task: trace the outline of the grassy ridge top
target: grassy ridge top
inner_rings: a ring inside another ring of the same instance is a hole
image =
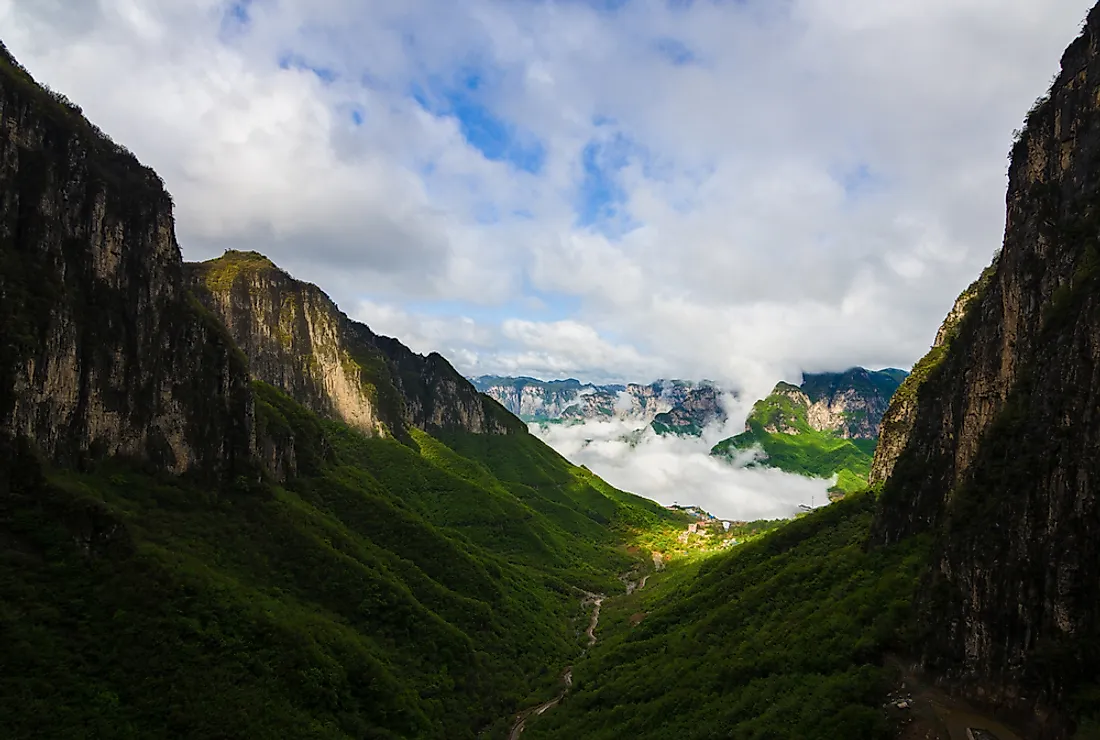
[[[875,441],[843,439],[832,432],[814,430],[809,424],[806,405],[797,401],[790,393],[781,392],[772,394],[756,403],[747,422],[747,431],[718,443],[711,449],[711,455],[733,459],[738,453],[757,448],[763,451],[763,458],[749,464],[777,468],[784,471],[810,477],[827,478],[838,476],[833,491],[847,493],[865,488],[873,457]],[[773,429],[788,429],[792,432],[767,431]]]

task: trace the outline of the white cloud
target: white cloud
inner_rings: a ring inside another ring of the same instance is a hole
[[[649,430],[634,446],[621,438],[634,430],[631,423],[619,421],[591,421],[577,425],[532,425],[532,431],[575,464],[583,464],[612,485],[653,499],[663,504],[697,505],[720,518],[739,520],[789,517],[797,513],[800,505],[819,506],[826,503],[829,482],[785,473],[777,470],[738,467],[709,456],[709,449],[718,438],[729,433],[733,429],[712,429],[702,438],[659,436]]]

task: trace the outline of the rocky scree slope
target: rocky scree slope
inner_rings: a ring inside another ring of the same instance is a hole
[[[925,531],[935,533],[934,567],[923,585],[919,602],[925,632],[920,660],[928,671],[975,698],[1040,717],[1050,708],[1095,711],[1100,657],[1100,515],[1097,482],[1100,478],[1100,91],[1100,10],[1093,8],[1081,34],[1066,51],[1049,95],[1037,101],[1011,151],[1004,247],[982,279],[963,295],[930,354],[920,362],[891,410],[875,462],[875,480],[884,479],[874,541],[888,544]],[[1034,737],[1061,737],[1068,727],[1052,718],[1034,729]]]

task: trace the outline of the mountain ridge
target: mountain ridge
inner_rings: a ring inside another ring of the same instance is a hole
[[[1100,8],[1090,10],[1080,35],[1066,50],[1051,88],[1031,109],[1011,149],[1003,247],[977,282],[961,295],[896,416],[898,421],[874,462],[882,497],[873,540],[880,545],[928,533],[935,537],[934,567],[923,582],[917,601],[928,631],[916,657],[928,673],[981,702],[1049,721],[1028,728],[1037,737],[1064,737],[1070,733],[1064,710],[1095,711],[1095,662],[1100,655],[1100,592],[1093,574],[1100,565],[1100,510],[1096,503],[1096,455],[1100,430],[1095,413],[1100,352],[1097,342],[1100,188],[1100,119],[1095,102],[1100,94]]]
[[[519,377],[484,375],[471,379],[477,389],[501,403],[507,409],[529,423],[563,422],[574,423],[589,420],[617,419],[651,426],[657,433],[697,436],[709,425],[726,421],[726,412],[722,401],[723,389],[710,380],[692,381],[676,379],[661,379],[648,384],[634,383],[598,385],[571,379],[545,381],[525,376]]]

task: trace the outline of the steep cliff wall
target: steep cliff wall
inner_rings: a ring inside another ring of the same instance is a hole
[[[252,456],[252,396],[244,361],[220,326],[191,299],[184,285],[180,255],[174,234],[171,200],[157,176],[87,122],[72,103],[39,87],[0,46],[0,348],[0,435],[23,437],[54,463],[76,465],[111,455],[132,456],[174,470],[229,471]]]
[[[903,371],[893,369],[872,371],[859,367],[854,367],[840,373],[804,374],[801,389],[809,399],[808,420],[811,427],[820,431],[831,431],[846,439],[876,439],[879,435],[881,421],[892,397],[905,375]]]
[[[880,435],[869,478],[870,485],[882,484],[889,476],[898,457],[907,443],[917,412],[917,392],[943,359],[949,344],[958,333],[959,326],[973,300],[984,292],[994,272],[995,263],[960,294],[948,315],[941,324],[930,350],[915,366],[896,391],[880,423]]]
[[[278,388],[317,413],[341,420],[369,435],[408,438],[407,428],[499,434],[525,430],[525,426],[494,401],[480,394],[438,354],[419,356],[394,339],[377,336],[367,327],[351,320],[316,286],[294,279],[258,253],[232,251],[217,259],[185,266],[196,296],[227,325],[230,334],[248,358],[253,378]]]
[[[831,433],[842,439],[875,440],[879,435],[880,424],[894,394],[906,372],[894,369],[871,371],[857,366],[841,373],[805,374],[800,387],[782,381],[776,385],[769,396],[757,402],[746,422],[746,431],[751,431],[755,423],[768,433],[797,434],[814,431]]]
[[[880,479],[887,471],[874,538],[887,543],[931,528],[937,538],[935,563],[919,601],[927,634],[922,641],[924,666],[969,692],[1011,707],[1062,706],[1082,681],[1093,680],[1100,652],[1100,512],[1096,499],[1100,468],[1100,220],[1100,11],[1094,8],[1080,37],[1067,50],[1049,98],[1037,103],[1011,153],[1004,248],[955,325],[925,364],[918,379],[890,413],[905,422],[887,428],[876,465]],[[1055,737],[1063,730],[1054,722],[1042,731]]]

